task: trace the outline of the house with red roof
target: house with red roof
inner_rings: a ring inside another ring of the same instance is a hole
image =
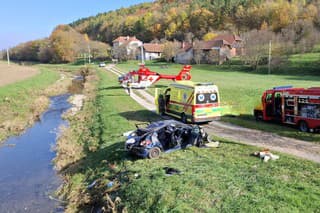
[[[143,42],[138,39],[134,36],[133,37],[127,36],[120,36],[114,40],[113,41],[113,49],[116,49],[120,47],[125,47],[127,52],[127,55],[130,56],[131,54],[135,59],[140,52],[140,48],[143,44]]]
[[[182,64],[199,63],[214,63],[221,64],[225,61],[237,55],[241,54],[242,49],[241,48],[241,43],[242,41],[240,37],[235,35],[229,34],[225,34],[223,35],[219,35],[212,40],[208,41],[203,41],[195,42],[191,45],[184,45],[180,50],[176,56],[175,61]]]
[[[149,60],[158,59],[162,57],[162,53],[163,53],[164,46],[163,44],[151,43],[146,43],[144,44],[143,45],[144,54],[144,59],[147,60]]]
[[[230,54],[231,57],[233,57],[237,55],[241,55],[242,53],[242,40],[238,35],[232,34],[221,34],[214,38],[214,40],[223,40],[227,42],[231,45]]]

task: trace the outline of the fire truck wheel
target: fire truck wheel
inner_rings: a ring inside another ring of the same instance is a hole
[[[159,158],[161,152],[160,148],[156,147],[154,147],[150,149],[148,155],[148,156],[150,159],[155,158]]]
[[[304,132],[308,132],[309,128],[306,122],[304,121],[300,121],[299,123],[299,127],[300,131]]]
[[[182,112],[181,116],[181,120],[183,123],[187,123],[187,118],[184,112],[183,114]]]
[[[256,111],[255,109],[254,114],[254,116],[256,121],[261,121],[263,117],[262,112],[260,111]]]

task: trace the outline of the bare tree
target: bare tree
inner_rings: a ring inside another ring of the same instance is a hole
[[[242,36],[244,43],[244,48],[245,48],[243,56],[241,57],[243,61],[247,64],[251,65],[252,68],[256,70],[258,67],[259,63],[263,62],[263,60],[266,60],[268,56],[269,45],[270,39],[271,41],[274,34],[274,33],[270,31],[264,30],[253,30],[243,35]]]
[[[218,50],[211,50],[210,52],[209,50],[208,57],[208,63],[214,64],[212,63],[221,64],[222,62],[222,61],[220,57],[220,54]]]
[[[177,53],[181,45],[179,42],[176,41],[172,42],[168,41],[164,43],[163,55],[164,59],[168,62],[173,60]]]
[[[128,56],[126,47],[123,45],[122,45],[118,47],[113,47],[112,50],[112,57],[119,60],[120,61],[126,61],[128,60]]]
[[[193,48],[194,52],[193,50],[194,59],[196,64],[200,64],[203,59],[205,55],[202,49],[202,46],[200,41],[198,40],[197,39],[194,43]]]

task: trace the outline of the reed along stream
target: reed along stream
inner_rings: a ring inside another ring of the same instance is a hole
[[[53,193],[63,181],[57,175],[53,167],[52,160],[56,155],[52,149],[56,142],[59,126],[68,124],[63,120],[61,116],[65,111],[71,107],[67,100],[70,95],[64,95],[51,97],[51,103],[49,108],[41,117],[40,121],[36,122],[32,127],[28,129],[20,136],[9,138],[0,148],[0,212],[63,212],[59,202],[50,198],[54,197]]]

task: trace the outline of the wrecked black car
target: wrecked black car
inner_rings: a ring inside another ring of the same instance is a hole
[[[145,158],[158,158],[161,152],[169,152],[180,149],[183,149],[190,146],[202,146],[204,142],[209,141],[208,135],[200,126],[196,125],[190,125],[174,120],[164,120],[151,123],[144,128],[140,127],[138,123],[136,126],[138,128],[134,131],[128,132],[124,134],[127,138],[125,144],[125,148],[128,152],[139,156]]]

